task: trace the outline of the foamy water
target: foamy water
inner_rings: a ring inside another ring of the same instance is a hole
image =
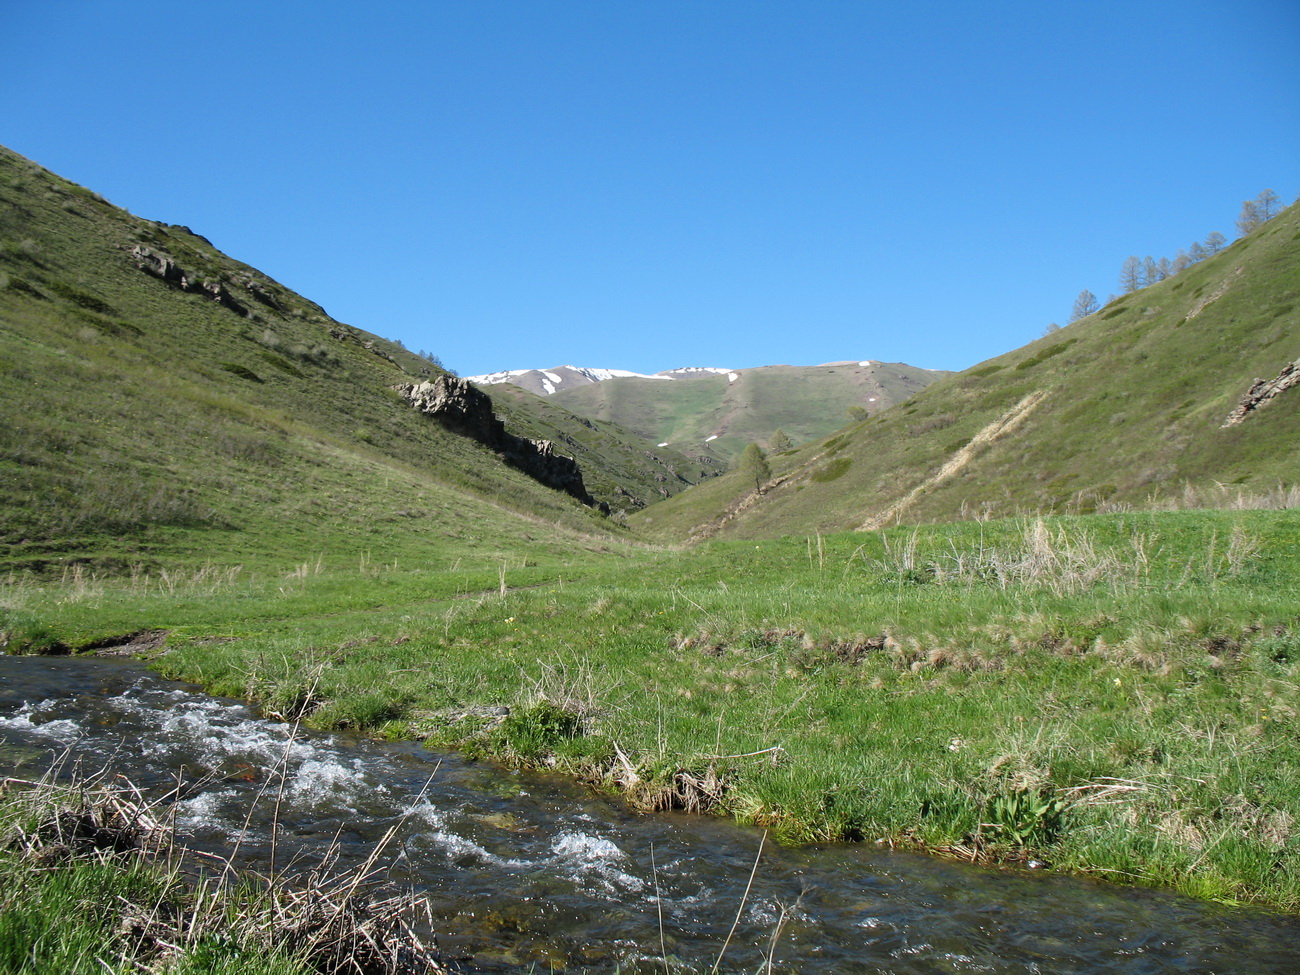
[[[678,815],[639,816],[613,801],[552,777],[521,775],[406,744],[381,744],[341,734],[308,733],[262,717],[238,702],[214,699],[154,678],[124,662],[0,658],[0,772],[31,777],[55,758],[91,771],[107,766],[159,796],[182,784],[175,820],[193,845],[228,854],[237,842],[241,864],[265,870],[273,845],[279,863],[309,866],[330,847],[343,867],[364,862],[390,829],[395,837],[382,858],[396,883],[426,893],[441,946],[477,971],[544,971],[550,958],[568,959],[571,971],[662,972],[661,951],[695,969],[710,968],[738,915],[724,969],[764,971],[771,951],[775,971],[929,973],[1218,973],[1291,975],[1300,969],[1300,925],[1296,919],[1199,903],[1160,892],[1127,890],[1046,875],[999,871],[851,846],[793,850],[766,843],[748,895],[744,894],[762,835],[721,822]]]

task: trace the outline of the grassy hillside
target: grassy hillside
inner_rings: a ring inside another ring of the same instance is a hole
[[[679,537],[691,533],[753,537],[1043,511],[1074,512],[1166,505],[1265,492],[1300,482],[1300,392],[1290,390],[1230,428],[1223,423],[1256,378],[1271,378],[1300,356],[1300,208],[1294,206],[1225,251],[1161,283],[1121,297],[1090,317],[1023,347],[932,384],[907,403],[773,462],[776,483],[759,499],[737,478],[728,477],[694,489],[638,517],[651,531]]]
[[[727,462],[737,457],[749,442],[766,443],[778,428],[799,444],[825,436],[847,423],[846,410],[855,404],[875,413],[909,397],[947,372],[922,369],[901,363],[847,362],[808,367],[774,366],[736,371],[734,381],[727,375],[708,375],[667,381],[632,378],[618,378],[556,392],[552,398],[576,412],[599,421],[614,421],[655,443],[665,442],[687,454],[717,457]]]
[[[9,151],[0,153],[0,558],[10,568],[48,571],[76,561],[122,569],[204,554],[216,561],[306,559],[425,547],[516,547],[539,519],[570,536],[605,531],[600,516],[504,465],[490,452],[407,407],[390,387],[438,370],[400,347],[330,318],[320,307],[222,253],[188,229],[137,218]],[[141,270],[142,249],[168,258],[188,276],[184,287]]]

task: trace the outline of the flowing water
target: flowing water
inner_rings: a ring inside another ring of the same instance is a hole
[[[993,870],[854,844],[792,849],[764,845],[747,900],[741,905],[762,834],[716,820],[675,815],[644,816],[558,778],[514,773],[410,745],[291,730],[235,701],[211,698],[186,685],[159,680],[133,663],[111,660],[0,657],[0,773],[33,777],[60,754],[90,772],[105,767],[160,795],[182,778],[188,784],[175,816],[188,846],[228,853],[238,843],[238,862],[265,871],[275,859],[309,865],[335,840],[343,867],[364,861],[381,835],[398,826],[385,857],[391,879],[429,897],[439,949],[468,971],[552,970],[663,971],[663,957],[704,972],[712,967],[739,912],[722,970],[763,971],[771,954],[775,971],[858,973],[1294,973],[1300,970],[1300,919],[1192,901],[1163,892],[1119,888],[1037,872]]]

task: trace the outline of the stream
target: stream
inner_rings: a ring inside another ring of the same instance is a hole
[[[39,777],[57,756],[89,773],[106,767],[158,796],[182,779],[188,785],[174,812],[183,843],[227,855],[238,844],[237,864],[266,871],[274,849],[277,867],[314,864],[336,842],[341,869],[364,862],[381,835],[398,826],[384,856],[390,879],[429,898],[438,949],[464,971],[663,971],[663,960],[708,972],[740,913],[720,970],[734,972],[776,971],[866,973],[1238,973],[1291,975],[1300,970],[1300,918],[1189,900],[1164,891],[1123,888],[1036,871],[989,869],[861,844],[787,848],[765,843],[747,899],[740,907],[763,834],[716,819],[675,814],[643,815],[559,777],[517,773],[406,743],[383,743],[338,733],[292,731],[237,701],[206,696],[191,686],[159,679],[133,661],[0,655],[0,775]]]

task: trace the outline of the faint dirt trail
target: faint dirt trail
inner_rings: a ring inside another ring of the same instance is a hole
[[[881,512],[868,519],[859,527],[858,531],[874,531],[894,521],[917,497],[953,476],[970,463],[982,448],[1003,436],[1014,431],[1046,396],[1046,391],[1036,391],[1026,396],[1006,413],[982,429],[965,445],[955,452],[951,458],[936,472],[903,497]]]
[[[793,475],[785,474],[770,480],[763,485],[762,492],[756,491],[748,495],[739,502],[729,507],[723,514],[704,524],[697,526],[688,537],[688,545],[713,537],[728,523],[733,520],[743,511],[753,506],[766,494],[790,480]]]
[[[1222,297],[1233,283],[1235,279],[1241,275],[1244,269],[1239,266],[1226,276],[1215,290],[1201,299],[1188,313],[1186,317],[1188,321],[1198,316],[1208,305]]]

